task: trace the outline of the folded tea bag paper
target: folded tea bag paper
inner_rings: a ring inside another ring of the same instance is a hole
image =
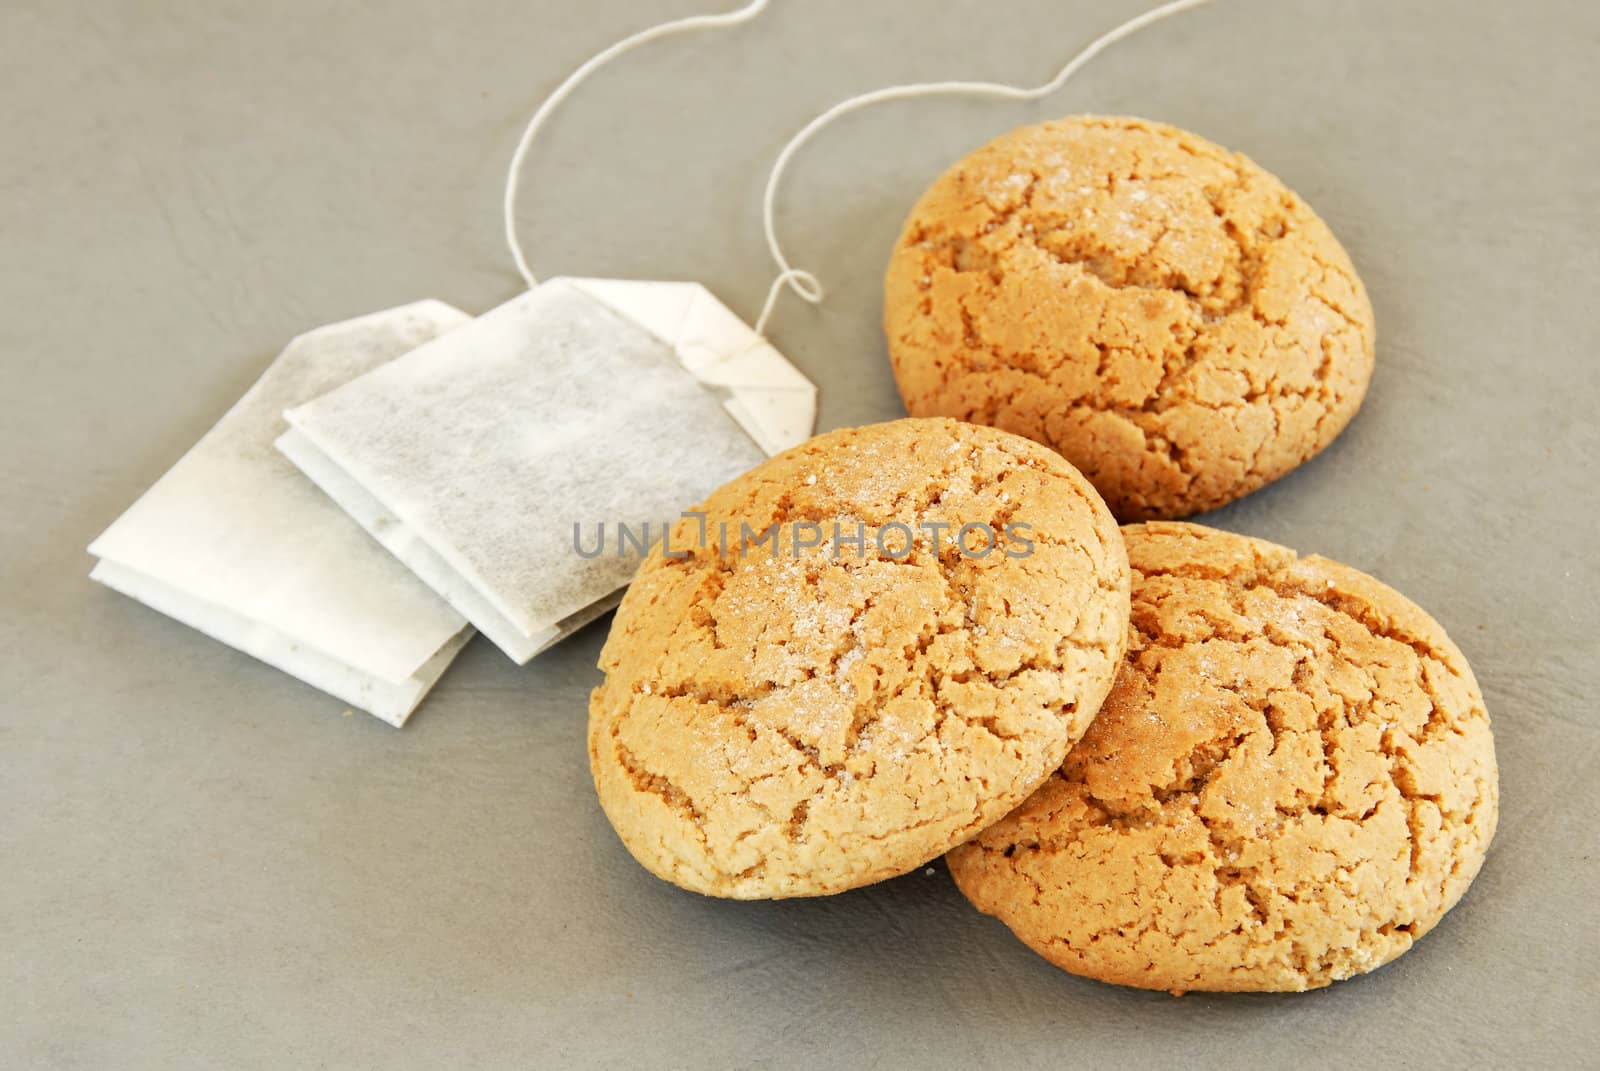
[[[88,548],[99,559],[91,577],[396,726],[404,722],[472,633],[465,620],[381,548],[273,448],[284,426],[281,414],[470,321],[469,316],[438,301],[425,301],[316,329],[293,340],[257,382],[192,449]]]
[[[799,372],[697,284],[551,279],[464,327],[285,415],[291,428],[279,439],[279,448],[377,539],[519,664],[613,606],[637,565],[636,556],[618,554],[617,524],[658,537],[662,526],[732,476],[811,434],[816,390]],[[584,558],[575,547],[575,525],[592,551],[602,523],[608,536],[601,555]]]
[[[724,406],[770,456],[810,438],[816,417],[816,387],[786,360],[776,349],[697,283],[576,278],[568,280],[669,344],[683,367],[706,385],[728,391]]]

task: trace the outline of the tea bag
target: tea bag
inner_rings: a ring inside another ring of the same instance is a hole
[[[682,17],[638,31],[589,58],[556,87],[530,118],[512,155],[502,206],[506,242],[529,291],[479,318],[467,330],[285,415],[290,425],[278,447],[358,522],[520,664],[614,606],[636,563],[619,552],[579,553],[577,532],[586,525],[613,532],[612,551],[621,551],[620,524],[647,540],[699,498],[758,460],[807,438],[815,422],[815,387],[773,348],[696,283],[535,278],[517,238],[516,201],[522,165],[540,127],[583,80],[615,58],[665,36],[750,21],[770,0],[751,0],[731,13]],[[762,317],[764,322],[778,291],[774,284]]]
[[[701,497],[762,459],[809,437],[815,417],[815,388],[772,347],[697,284],[556,278],[540,284],[461,328],[285,414],[290,429],[277,441],[282,452],[380,542],[516,662],[523,663],[614,605],[637,563],[616,537],[619,523],[648,539]],[[596,557],[578,553],[580,529],[587,550],[605,530],[614,537]]]
[[[439,301],[425,301],[318,328],[293,340],[255,384],[205,436],[89,547],[98,560],[90,577],[388,722],[401,726],[471,635],[467,622],[379,546],[276,451],[272,443],[284,428],[281,413],[471,322],[467,315]]]

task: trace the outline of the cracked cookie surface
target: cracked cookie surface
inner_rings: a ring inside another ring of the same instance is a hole
[[[1327,446],[1352,419],[1365,393],[1373,367],[1375,330],[1368,296],[1345,250],[1304,201],[1252,161],[1176,128],[1137,119],[1080,116],[1014,130],[965,158],[938,179],[912,210],[887,269],[884,314],[889,353],[902,397],[913,416],[946,415],[1002,428],[1054,447],[1082,470],[1122,520],[1173,518],[1221,506],[1289,472]]]
[[[1498,780],[1489,718],[1469,666],[1438,624],[1398,593],[1347,566],[1252,539],[1185,523],[1153,523],[1124,529],[1134,577],[1129,655],[1094,725],[1054,776],[1014,813],[947,857],[962,893],[1046,958],[1070,972],[1124,985],[1173,990],[1306,990],[1376,968],[1402,954],[1457,902],[1481,867],[1497,818]]]
[[[686,888],[721,897],[762,898],[829,894],[904,873],[962,842],[1021,802],[1056,768],[1094,716],[1115,678],[1127,636],[1129,572],[1121,534],[1094,488],[1060,456],[1020,437],[951,420],[905,420],[824,434],[772,459],[714,492],[700,508],[705,518],[685,517],[643,562],[615,618],[599,664],[607,676],[590,701],[589,756],[601,805],[627,848],[652,873]],[[969,531],[964,554],[958,541],[962,525],[988,525]]]

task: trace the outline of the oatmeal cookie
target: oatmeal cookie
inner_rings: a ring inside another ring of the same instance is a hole
[[[1061,456],[1017,436],[956,421],[910,419],[824,434],[772,459],[719,489],[647,556],[619,609],[600,659],[606,680],[592,695],[589,730],[591,765],[601,805],[626,846],[648,870],[685,888],[722,897],[763,898],[828,894],[905,873],[999,820],[1050,776],[1095,715],[1117,672],[1127,634],[1129,576],[1121,534],[1094,488]]]
[[[932,185],[912,211],[887,269],[884,316],[889,352],[902,397],[913,416],[946,415],[998,427],[1052,446],[1083,471],[1122,520],[1173,518],[1218,507],[1285,474],[1326,447],[1350,421],[1363,399],[1373,368],[1375,330],[1370,302],[1347,253],[1309,206],[1256,163],[1186,132],[1140,119],[1080,116],[1012,131],[959,162]]]
[[[1014,813],[947,857],[961,892],[1046,958],[1067,971],[1118,984],[1169,990],[1305,990],[1375,969],[1405,952],[1458,901],[1480,868],[1497,822],[1498,779],[1490,722],[1471,669],[1437,622],[1392,589],[1346,566],[1256,540],[1188,524],[1163,523],[1125,529],[1134,577],[1130,650],[1116,685],[1089,731],[1050,780]]]

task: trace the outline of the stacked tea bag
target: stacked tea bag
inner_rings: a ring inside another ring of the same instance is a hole
[[[424,302],[319,329],[296,339],[232,411],[89,549],[99,558],[93,578],[399,726],[449,665],[475,626],[522,664],[613,607],[637,562],[614,545],[593,558],[577,553],[575,529],[660,528],[725,480],[811,434],[816,388],[771,346],[697,284],[554,278],[474,320],[438,302]]]
[[[384,551],[272,448],[286,408],[314,398],[470,321],[469,316],[440,302],[426,301],[319,328],[294,339],[257,382],[204,437],[89,547],[98,560],[90,577],[391,723],[401,725],[472,634],[467,621]]]
[[[614,547],[590,559],[575,552],[574,529],[661,526],[726,480],[810,434],[816,391],[791,365],[698,285],[557,279],[549,280],[463,328],[287,414],[291,430],[278,443],[283,452],[370,532],[510,657],[521,664],[609,608],[637,564]]]
[[[93,545],[95,579],[399,726],[477,628],[520,665],[614,606],[636,565],[618,538],[610,553],[579,553],[578,532],[625,526],[645,540],[727,479],[810,436],[815,417],[816,388],[762,337],[696,283],[581,279],[535,280],[516,236],[515,200],[522,162],[540,125],[585,77],[612,58],[669,33],[749,21],[768,1],[752,0],[734,13],[676,19],[633,34],[576,68],[535,111],[511,159],[503,208],[507,241],[528,291],[475,320],[439,302],[423,302],[319,329],[296,339],[221,422]]]

